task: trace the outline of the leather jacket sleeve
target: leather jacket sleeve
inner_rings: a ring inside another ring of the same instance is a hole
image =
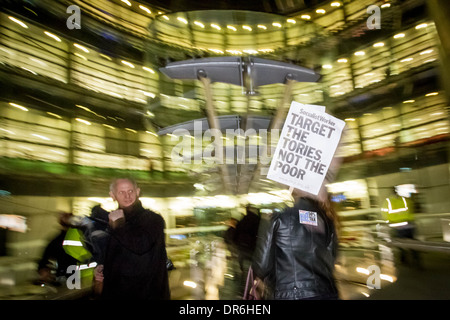
[[[274,237],[277,231],[279,224],[279,219],[280,213],[273,213],[269,219],[261,219],[258,234],[257,242],[256,247],[254,253],[254,257],[252,266],[255,276],[263,279],[270,274],[271,271],[274,266],[275,252],[275,244]]]

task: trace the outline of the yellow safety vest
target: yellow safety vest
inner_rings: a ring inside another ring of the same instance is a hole
[[[411,205],[407,199],[403,197],[391,197],[386,199],[382,208],[381,208],[383,219],[387,221],[391,227],[396,227],[405,225],[409,222],[414,220]]]
[[[83,282],[88,284],[92,282],[93,276],[93,269],[97,266],[97,262],[90,261],[92,257],[92,253],[84,247],[83,238],[81,231],[75,228],[69,228],[66,234],[65,238],[63,242],[63,248],[66,253],[76,259],[78,263],[76,267],[80,272],[81,277]]]

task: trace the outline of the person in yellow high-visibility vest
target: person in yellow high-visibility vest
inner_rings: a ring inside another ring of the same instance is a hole
[[[414,205],[410,199],[399,195],[395,187],[393,189],[393,193],[390,197],[386,198],[381,208],[382,217],[388,224],[392,231],[393,238],[414,239],[416,228],[414,221]],[[417,251],[411,250],[413,258],[416,264],[421,265]],[[401,249],[401,261],[402,263],[406,262],[406,251]]]

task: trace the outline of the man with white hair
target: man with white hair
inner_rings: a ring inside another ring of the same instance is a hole
[[[164,232],[165,222],[161,216],[150,210],[143,208],[139,199],[140,191],[135,181],[129,178],[120,178],[113,181],[110,186],[110,195],[118,204],[118,209],[109,214],[109,225],[110,239],[106,251],[103,272],[97,279],[103,280],[103,288],[101,296],[104,299],[123,299],[152,300],[169,299],[170,295],[166,265],[167,257]]]

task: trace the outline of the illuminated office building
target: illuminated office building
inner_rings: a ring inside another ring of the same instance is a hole
[[[324,105],[330,113],[346,121],[347,129],[336,155],[343,158],[337,181],[330,186],[331,191],[347,200],[348,209],[375,210],[393,185],[412,184],[421,191],[421,206],[424,213],[448,212],[450,187],[448,148],[449,127],[448,110],[450,76],[448,26],[444,13],[450,10],[445,1],[405,0],[273,1],[269,0],[240,5],[235,2],[174,1],[166,5],[165,1],[105,0],[74,0],[3,1],[0,16],[0,171],[3,209],[0,213],[25,216],[30,231],[10,237],[8,250],[11,255],[37,255],[44,245],[40,235],[46,224],[55,225],[55,211],[64,210],[86,215],[98,201],[108,206],[108,183],[113,177],[127,175],[135,177],[143,191],[145,202],[165,217],[169,234],[178,232],[177,227],[191,227],[195,208],[222,208],[225,212],[249,201],[259,205],[287,201],[289,193],[248,166],[229,165],[228,176],[223,177],[216,163],[174,163],[171,152],[180,140],[169,133],[157,134],[166,128],[175,128],[178,124],[205,117],[205,89],[199,81],[171,80],[158,70],[171,62],[197,58],[229,56],[251,56],[291,63],[316,70],[323,76],[317,83],[294,83],[289,99],[308,104]],[[270,120],[279,106],[284,92],[284,84],[260,86],[253,95],[244,93],[241,86],[217,82],[212,84],[214,108],[218,116],[254,116]],[[255,145],[262,143],[257,135],[244,137],[245,143]],[[223,218],[210,218],[208,226],[220,229]],[[67,9],[71,4],[80,8],[80,19],[76,20],[76,11]],[[368,12],[369,5],[375,5],[378,11]],[[379,21],[374,19],[373,12],[379,12]],[[200,137],[189,136],[194,141]]]

